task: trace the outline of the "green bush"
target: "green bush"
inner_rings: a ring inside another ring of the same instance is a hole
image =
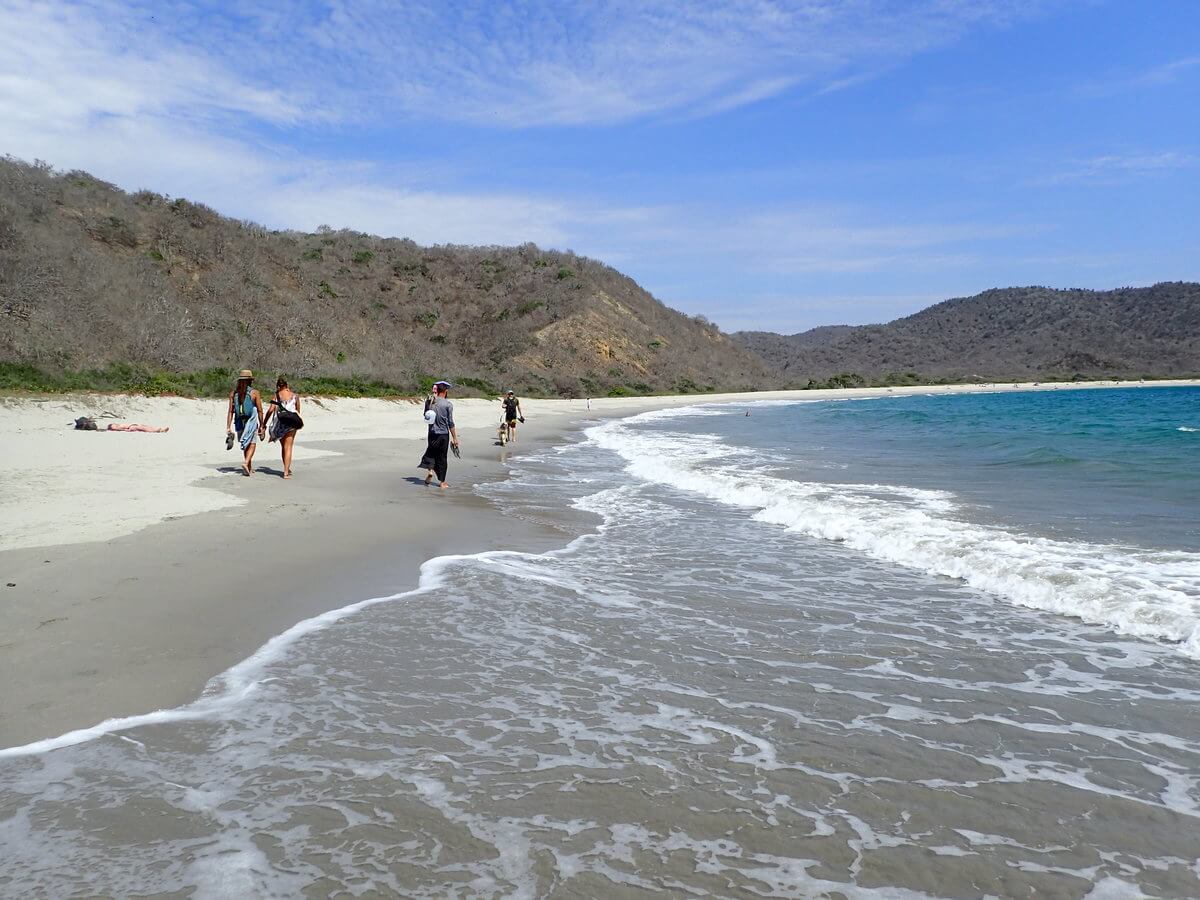
[[[445,345],[447,342],[447,336],[440,334],[430,337],[430,342],[441,345]]]
[[[483,379],[471,377],[459,377],[454,381],[458,385],[476,390],[486,395],[498,395],[499,391],[489,382]]]
[[[363,250],[355,253],[352,259],[355,264],[362,265],[370,264],[375,254],[369,250]]]
[[[321,248],[312,248],[301,254],[301,259],[308,261],[321,261],[323,258],[323,252]]]
[[[424,313],[418,314],[413,317],[414,323],[421,325],[427,328],[432,327],[437,321],[439,317],[436,312],[429,311]]]
[[[326,280],[319,281],[318,289],[318,297],[327,297],[331,299],[336,299],[338,295]]]
[[[528,315],[545,306],[544,301],[528,301],[518,306],[516,310],[518,317],[522,317]]]
[[[562,267],[557,270],[556,279],[561,280],[574,277],[574,273],[570,268]]]

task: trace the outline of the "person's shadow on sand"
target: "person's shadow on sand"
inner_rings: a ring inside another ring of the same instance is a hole
[[[282,478],[283,474],[281,469],[274,468],[267,466],[257,466],[253,469],[255,475],[261,474],[279,477]],[[217,466],[216,471],[223,474],[245,474],[240,464],[230,466]]]
[[[425,486],[425,481],[423,477],[415,476],[407,476],[403,479],[407,482],[411,484]]]

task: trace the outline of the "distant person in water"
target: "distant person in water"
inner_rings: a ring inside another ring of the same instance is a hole
[[[432,421],[429,421],[427,450],[418,465],[428,471],[424,484],[429,485],[436,475],[441,489],[447,488],[448,453],[451,447],[457,448],[459,443],[453,415],[453,405],[448,398],[448,392],[452,385],[445,381],[439,381],[434,386],[436,398],[426,411],[433,413]]]
[[[265,424],[270,424],[270,442],[280,442],[284,479],[290,479],[292,475],[291,467],[294,441],[299,428],[303,427],[303,422],[300,418],[300,398],[289,386],[285,378],[279,377],[277,381],[275,398],[271,400],[266,413]]]
[[[253,374],[250,369],[244,369],[239,372],[236,384],[229,397],[226,428],[228,437],[226,443],[227,449],[232,447],[235,436],[243,451],[244,457],[242,468],[244,475],[249,476],[253,471],[252,462],[258,440],[265,437],[265,430],[261,398],[258,391],[252,388]]]
[[[513,390],[508,390],[502,400],[504,409],[503,418],[508,430],[508,440],[511,442],[515,441],[518,421],[524,422],[519,402]]]

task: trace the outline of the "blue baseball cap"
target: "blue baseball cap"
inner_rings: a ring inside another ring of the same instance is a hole
[[[448,389],[453,387],[452,383],[444,380],[440,380],[434,383],[433,387],[444,387]]]

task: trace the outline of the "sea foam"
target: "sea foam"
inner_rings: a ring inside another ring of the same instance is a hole
[[[1171,642],[1184,654],[1200,660],[1200,554],[1057,540],[957,518],[952,494],[893,485],[804,482],[776,476],[768,467],[747,461],[754,452],[724,443],[716,436],[645,428],[688,414],[679,409],[645,414],[588,428],[588,438],[625,459],[627,472],[640,479],[695,493],[717,502],[754,511],[753,518],[803,535],[838,542],[871,557],[935,575],[950,577],[1018,605],[1074,617],[1130,635]],[[692,412],[708,416],[721,414],[710,406]]]

